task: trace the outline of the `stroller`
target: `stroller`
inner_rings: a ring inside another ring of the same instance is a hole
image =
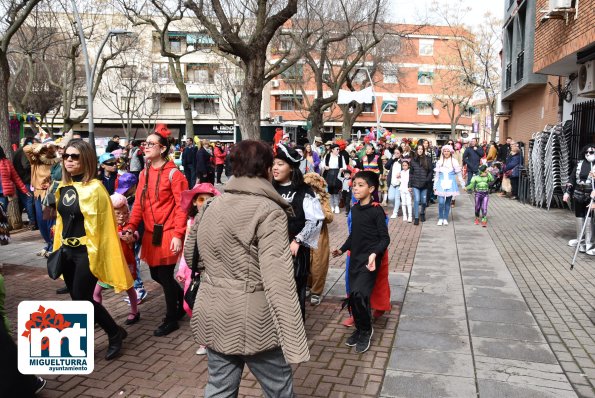
[[[502,171],[503,167],[503,163],[499,161],[494,161],[488,170],[492,175],[495,179],[490,184],[490,193],[498,192],[501,190],[501,186],[503,177],[503,173]]]

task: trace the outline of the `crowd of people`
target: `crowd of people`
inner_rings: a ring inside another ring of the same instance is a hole
[[[130,311],[123,323],[126,327],[142,320],[139,306],[147,295],[141,275],[141,262],[149,268],[151,278],[162,287],[166,310],[161,323],[151,318],[157,338],[175,332],[183,318],[189,315],[198,353],[208,357],[209,376],[205,397],[237,391],[243,367],[247,364],[268,396],[292,397],[291,363],[308,361],[309,355],[304,326],[308,301],[313,307],[321,304],[331,254],[334,258],[346,253],[346,305],[350,314],[342,323],[355,329],[345,343],[361,354],[369,349],[374,331],[373,322],[391,308],[388,278],[388,223],[401,215],[403,223],[426,223],[426,208],[438,201],[438,225],[448,225],[451,209],[461,189],[476,193],[475,223],[486,226],[489,191],[498,190],[495,181],[509,179],[511,198],[516,198],[522,160],[517,143],[508,140],[504,145],[453,142],[438,147],[426,140],[402,140],[367,135],[362,141],[337,139],[324,143],[320,137],[299,146],[283,133],[273,145],[249,139],[233,145],[188,139],[181,148],[182,173],[173,161],[175,143],[166,125],[158,125],[146,139],[122,147],[116,135],[99,158],[90,144],[71,133],[57,140],[27,139],[11,163],[0,149],[0,216],[5,217],[8,198],[20,199],[31,229],[39,229],[45,245],[38,255],[48,257],[48,266],[57,267],[66,285],[56,293],[69,293],[72,299],[93,302],[96,321],[109,337],[105,360],[118,357],[128,333],[102,304],[102,290],[126,291]],[[328,225],[333,222],[347,222],[350,234],[341,247],[331,248]],[[0,238],[8,243],[8,226],[0,226]],[[196,273],[201,286],[194,302],[193,292]],[[336,217],[343,211],[347,218],[340,220]],[[393,209],[386,214],[383,205]]]

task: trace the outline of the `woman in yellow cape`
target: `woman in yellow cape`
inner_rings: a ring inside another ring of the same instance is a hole
[[[120,245],[114,213],[109,195],[101,183],[95,177],[97,166],[97,158],[91,145],[82,140],[78,139],[70,142],[65,149],[63,160],[62,182],[56,191],[56,204],[58,212],[53,247],[60,259],[62,274],[73,300],[85,300],[91,302],[94,307],[95,321],[105,330],[109,340],[109,346],[106,355],[107,360],[115,358],[120,352],[123,340],[127,334],[125,330],[117,325],[105,308],[93,300],[93,292],[98,279],[113,286],[117,292],[131,288],[133,282]]]

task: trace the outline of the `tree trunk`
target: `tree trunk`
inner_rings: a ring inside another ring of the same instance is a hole
[[[308,116],[308,120],[311,124],[311,128],[308,133],[308,138],[310,142],[314,142],[314,137],[318,136],[322,137],[322,134],[324,130],[323,111],[319,100],[315,99],[312,104],[309,115]]]
[[[169,58],[169,66],[172,73],[173,79],[176,86],[180,94],[182,105],[184,111],[184,115],[186,127],[186,137],[190,138],[194,137],[194,124],[192,114],[192,108],[189,99],[188,93],[182,72],[180,60],[179,58],[175,59]]]
[[[351,113],[349,111],[350,105],[340,105],[343,113],[342,134],[343,139],[351,139],[352,135],[353,126],[355,122],[361,113],[363,109],[363,104],[356,103],[356,104]]]
[[[5,150],[7,158],[12,159],[12,150],[10,140],[8,124],[9,117],[8,106],[8,85],[10,74],[9,64],[7,58],[7,54],[0,49],[0,146]]]
[[[264,85],[264,70],[266,62],[266,54],[263,50],[262,54],[258,54],[254,58],[247,60],[246,65],[245,76],[238,108],[238,123],[240,127],[242,139],[252,139],[259,140],[261,136],[260,119],[262,96]]]

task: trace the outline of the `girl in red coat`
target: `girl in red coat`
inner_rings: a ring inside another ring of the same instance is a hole
[[[182,244],[186,230],[186,214],[180,206],[181,193],[189,188],[184,174],[177,169],[173,162],[168,160],[168,152],[170,145],[170,132],[165,125],[158,125],[154,133],[148,136],[143,146],[147,164],[144,171],[140,173],[136,196],[129,223],[124,229],[132,233],[137,230],[140,222],[144,220],[145,230],[142,242],[140,258],[149,265],[151,277],[163,287],[166,304],[166,313],[164,321],[154,332],[154,336],[164,336],[178,329],[178,320],[184,316],[185,312],[183,308],[183,290],[174,278],[174,269],[182,250]],[[132,234],[127,235],[132,240]]]
[[[16,196],[17,192],[16,189],[27,195],[31,195],[18,175],[11,161],[7,159],[4,151],[2,147],[0,147],[0,204],[3,208],[5,212],[7,212],[8,206],[8,198]]]

